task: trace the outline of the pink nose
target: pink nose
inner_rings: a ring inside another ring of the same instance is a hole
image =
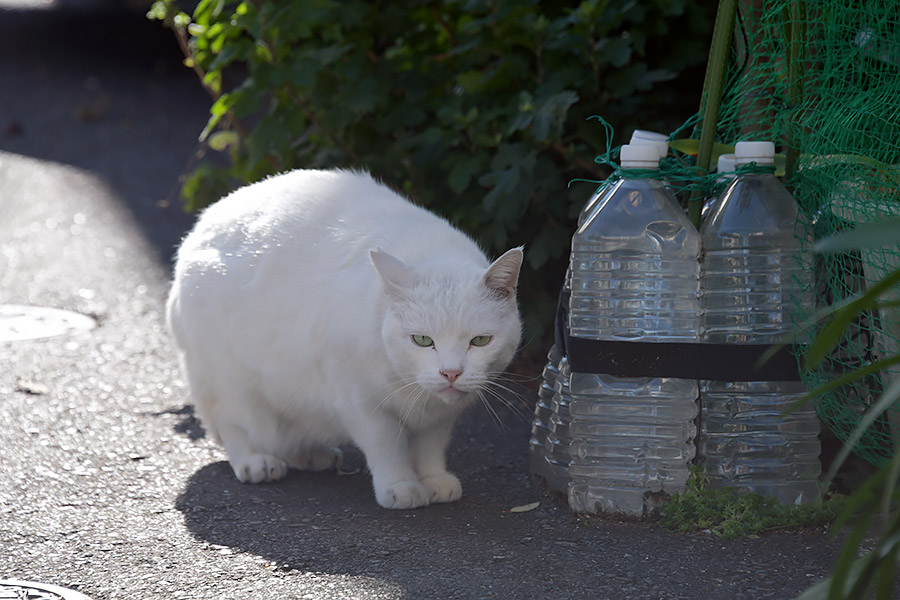
[[[462,370],[441,370],[440,373],[451,383],[455,382],[458,377],[462,375]]]

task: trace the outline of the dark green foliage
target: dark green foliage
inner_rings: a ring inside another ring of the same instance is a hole
[[[702,468],[693,467],[685,492],[674,495],[659,506],[662,524],[672,529],[687,532],[709,531],[718,536],[729,539],[740,537],[757,537],[761,534],[777,530],[793,529],[828,523],[835,518],[835,500],[803,505],[781,505],[773,499],[750,493],[739,494],[732,488],[712,488]]]
[[[495,255],[511,246],[525,244],[527,264],[521,287],[530,337],[542,335],[550,323],[576,213],[594,190],[590,184],[567,185],[573,177],[602,178],[608,173],[591,159],[606,143],[603,128],[586,118],[601,113],[626,135],[636,126],[669,131],[697,109],[713,6],[681,0],[590,0],[576,4],[515,0],[465,0],[385,2],[369,0],[281,2],[200,1],[192,16],[177,12],[174,0],[155,2],[149,17],[162,19],[179,34],[189,65],[195,69],[214,99],[204,138],[212,149],[228,153],[228,166],[202,165],[190,174],[182,192],[189,210],[200,209],[227,189],[289,168],[361,167],[463,228]],[[682,86],[675,78],[688,67],[696,67],[695,77]]]

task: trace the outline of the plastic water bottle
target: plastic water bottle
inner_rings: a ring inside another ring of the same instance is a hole
[[[550,432],[550,420],[554,412],[552,407],[553,397],[559,372],[560,362],[563,358],[561,350],[554,343],[548,354],[548,359],[542,373],[542,382],[538,391],[538,400],[535,406],[532,424],[532,433],[529,443],[529,465],[532,472],[546,479],[555,491],[566,492],[567,465],[563,466],[560,462],[568,456],[567,452],[571,440],[561,438],[558,433],[551,444],[551,457],[548,461],[547,439]],[[661,159],[668,154],[668,142],[665,134],[644,130],[634,130],[631,139],[631,144],[646,145],[655,147]],[[580,227],[593,211],[602,197],[614,185],[613,179],[602,183],[583,207],[577,219]],[[565,396],[557,400],[557,406],[563,407],[567,417],[568,400]],[[568,298],[569,273],[567,272],[564,284],[563,297]],[[562,425],[562,420],[558,419],[560,431],[568,425]]]
[[[555,383],[555,387],[551,402],[551,415],[549,421],[549,431],[546,444],[545,463],[543,475],[549,488],[555,492],[566,493],[570,480],[569,468],[572,460],[572,454],[571,417],[569,408],[571,400],[571,394],[569,388],[569,381],[571,374],[566,356],[563,356],[559,364],[559,372]]]
[[[570,335],[599,340],[696,342],[699,328],[699,267],[700,237],[668,189],[657,179],[626,178],[619,180],[573,237],[570,264],[570,298],[569,327]],[[568,497],[570,506],[578,512],[617,512],[640,516],[652,510],[659,492],[671,493],[683,490],[688,474],[688,462],[694,457],[698,393],[696,381],[664,377],[621,377],[607,374],[573,373],[569,376],[568,432],[571,436]],[[658,166],[659,153],[652,147],[628,145],[621,147],[622,168],[654,169]]]
[[[547,449],[546,450],[547,439],[550,432],[550,420],[553,413],[552,402],[559,373],[559,365],[562,358],[562,352],[554,342],[547,356],[547,362],[542,373],[542,381],[538,390],[538,398],[535,406],[531,434],[529,442],[529,465],[532,472],[546,479],[548,466],[546,459]]]
[[[638,129],[633,131],[630,141],[630,145],[639,145],[650,146],[656,148],[659,154],[659,160],[668,155],[668,146],[667,135],[647,130],[642,130]],[[595,192],[582,209],[579,215],[577,223],[579,227],[586,221],[600,202],[605,193],[611,189],[615,181],[610,179],[602,183]]]
[[[704,342],[734,344],[766,344],[779,342],[792,328],[792,312],[797,306],[810,308],[813,296],[813,270],[803,251],[811,242],[811,235],[792,196],[772,173],[746,174],[735,178],[712,209],[701,229],[705,253],[701,278],[704,313],[700,335]],[[780,503],[802,503],[818,498],[817,479],[820,473],[819,421],[810,402],[784,418],[781,414],[807,392],[801,382],[746,382],[700,381],[702,413],[699,445],[711,483],[775,497]],[[752,162],[762,165],[774,165],[774,145],[770,142],[739,142],[735,150],[737,167]]]
[[[736,169],[735,156],[733,153],[726,153],[720,155],[717,160],[717,173],[725,173],[725,175],[720,175],[717,179],[717,184],[724,185],[731,181],[734,177],[734,174],[728,174],[732,172]],[[701,213],[701,223],[706,219],[711,209],[724,192],[724,190],[720,194],[711,196],[705,200]]]

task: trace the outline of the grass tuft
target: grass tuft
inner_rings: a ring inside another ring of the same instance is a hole
[[[722,538],[733,539],[738,537],[757,538],[762,534],[780,530],[790,530],[831,523],[840,510],[838,498],[829,498],[822,502],[800,505],[783,505],[771,498],[751,493],[738,493],[732,488],[713,488],[701,466],[693,466],[685,491],[661,502],[658,508],[661,518],[661,524],[671,529],[684,532],[695,532],[708,531]]]

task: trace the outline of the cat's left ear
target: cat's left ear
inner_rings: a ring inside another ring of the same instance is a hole
[[[370,251],[370,258],[386,289],[390,294],[396,297],[402,295],[403,290],[407,289],[412,286],[415,275],[412,268],[390,254],[378,248]]]
[[[498,296],[502,298],[515,297],[518,279],[523,259],[523,248],[519,247],[509,250],[491,264],[483,278],[484,285]]]

